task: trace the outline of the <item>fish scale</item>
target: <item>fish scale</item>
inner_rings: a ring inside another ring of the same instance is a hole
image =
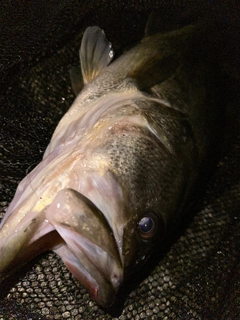
[[[210,169],[214,160],[210,151],[217,148],[219,130],[223,128],[221,120],[215,111],[219,107],[212,84],[214,71],[209,71],[211,56],[200,55],[195,46],[203,36],[200,26],[190,26],[163,34],[148,35],[137,45],[113,61],[113,50],[103,31],[98,27],[88,27],[84,33],[80,51],[82,77],[72,79],[84,85],[70,108],[60,121],[45,152],[42,162],[21,182],[14,198],[1,224],[0,235],[0,271],[4,278],[10,273],[35,255],[49,249],[58,254],[76,279],[86,287],[93,299],[103,306],[108,306],[113,303],[121,285],[135,269],[147,261],[153,250],[162,245],[170,231],[181,218],[193,200],[202,178],[208,175],[205,165],[207,160]],[[73,88],[80,88],[79,84],[74,84]],[[208,119],[211,114],[211,124]]]
[[[239,319],[239,253],[238,249],[239,233],[239,155],[239,134],[229,140],[226,159],[224,155],[207,190],[204,202],[200,200],[201,206],[192,222],[186,228],[179,226],[178,230],[181,235],[161,261],[156,259],[153,270],[148,263],[142,270],[145,280],[137,282],[121,295],[124,305],[118,300],[112,311],[104,310],[91,301],[85,289],[77,284],[55,254],[45,254],[17,275],[13,283],[9,279],[1,286],[0,319],[121,319],[141,318],[152,319],[173,318],[198,319]],[[9,2],[1,9],[6,22],[2,32],[4,49],[2,53],[3,73],[10,75],[3,80],[5,85],[1,93],[1,152],[0,160],[1,168],[1,213],[2,217],[17,185],[29,166],[33,167],[40,159],[42,153],[59,118],[72,102],[73,96],[69,83],[68,68],[76,56],[81,36],[77,36],[73,41],[68,35],[66,44],[64,40],[69,33],[77,23],[102,26],[114,45],[114,49],[136,42],[143,30],[150,7],[161,6],[159,22],[162,26],[165,20],[170,27],[174,17],[168,11],[177,13],[174,23],[178,23],[181,12],[195,8],[199,17],[199,7],[203,6],[205,1],[198,1],[186,7],[176,3],[166,2],[163,9],[160,1],[149,1],[133,2],[125,1],[103,2],[94,0],[89,2],[82,11],[82,2],[62,1],[55,4],[45,1],[33,4],[25,3],[14,6]],[[239,69],[234,54],[238,57],[239,19],[237,13],[237,1],[231,1],[231,5],[208,3],[210,7],[207,11],[212,23],[222,6],[223,15],[222,26],[223,30],[230,30],[226,23],[229,18],[229,10],[233,14],[231,20],[232,31],[228,32],[222,64],[228,73],[239,74]],[[224,90],[231,104],[238,94],[240,88],[226,78],[227,85]],[[231,124],[231,133],[234,127],[239,132],[239,102],[237,102],[233,112],[234,120]],[[21,58],[22,74],[11,67],[16,57]],[[57,44],[63,46],[61,52],[53,54]],[[136,272],[124,287],[141,275]],[[35,55],[38,51],[42,53],[42,58],[35,60]],[[48,17],[39,14],[45,7]],[[35,19],[36,15],[43,23],[39,24]],[[84,15],[87,10],[91,13],[84,19]],[[217,33],[224,37],[220,27]],[[49,56],[48,44],[53,50]],[[23,19],[16,20],[16,14]],[[28,66],[24,65],[24,61],[28,60]],[[98,8],[92,12],[93,5]],[[57,77],[53,76],[57,68]],[[5,91],[9,86],[13,87]]]

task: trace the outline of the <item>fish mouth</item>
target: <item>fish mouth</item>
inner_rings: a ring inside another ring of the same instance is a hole
[[[101,211],[86,197],[73,189],[65,189],[60,191],[52,203],[47,210],[46,217],[48,221],[58,233],[65,242],[53,249],[61,258],[69,270],[77,280],[87,288],[91,297],[99,304],[104,307],[109,306],[113,303],[119,288],[123,280],[123,268],[120,254],[116,239],[114,237],[114,233],[111,227]]]
[[[61,257],[66,266],[73,275],[89,292],[92,298],[101,306],[107,307],[113,304],[116,295],[123,280],[123,265],[121,257],[120,250],[114,235],[114,231],[108,222],[101,210],[90,200],[82,194],[70,188],[66,188],[58,192],[51,204],[40,212],[30,212],[20,223],[10,227],[7,226],[15,216],[10,218],[0,231],[3,235],[0,244],[0,282],[5,280],[9,276],[35,257],[47,250],[52,250]]]

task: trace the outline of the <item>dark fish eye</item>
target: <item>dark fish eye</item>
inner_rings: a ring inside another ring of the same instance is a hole
[[[149,239],[150,238],[156,233],[158,223],[157,222],[157,218],[155,214],[151,212],[149,212],[144,215],[138,223],[138,227],[140,234],[141,237],[145,239]]]
[[[145,217],[141,219],[139,223],[139,228],[141,232],[145,234],[150,232],[152,229],[154,225],[154,224],[153,220],[149,217]]]

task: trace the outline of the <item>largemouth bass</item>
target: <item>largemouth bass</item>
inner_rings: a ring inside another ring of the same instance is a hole
[[[80,50],[81,75],[73,75],[77,97],[58,125],[39,165],[22,180],[0,226],[0,275],[3,280],[10,271],[46,250],[54,250],[61,258],[74,277],[87,287],[92,297],[102,306],[111,305],[122,283],[135,267],[144,263],[155,247],[161,248],[161,242],[175,223],[179,220],[188,207],[202,179],[206,175],[214,157],[222,127],[219,120],[220,109],[217,103],[216,84],[213,64],[214,58],[209,50],[202,50],[197,28],[192,25],[164,34],[148,35],[137,45],[115,60],[112,46],[101,29],[97,27],[89,27],[84,33]],[[83,83],[83,88],[79,92],[79,84]]]

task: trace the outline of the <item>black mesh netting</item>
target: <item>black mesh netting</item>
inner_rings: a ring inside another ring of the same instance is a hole
[[[240,319],[240,169],[239,165],[240,161],[239,56],[239,13],[237,1],[209,1],[155,1],[151,0],[131,1],[84,0],[34,1],[4,1],[0,5],[0,161],[0,217],[3,216],[20,180],[38,163],[60,118],[67,110],[74,98],[70,83],[69,68],[78,62],[78,51],[83,30],[90,25],[98,25],[105,30],[117,53],[140,39],[150,12],[160,6],[161,17],[160,22],[165,29],[167,23],[175,23],[177,19],[197,16],[200,9],[211,18],[220,15],[226,30],[225,51],[220,58],[222,66],[226,73],[226,92],[229,115],[228,138],[223,154],[192,219],[183,222],[165,253],[156,254],[146,266],[142,274],[132,278],[131,284],[127,283],[120,292],[117,303],[110,310],[103,310],[92,301],[84,288],[75,282],[58,257],[52,253],[45,254],[31,262],[18,273],[0,285],[0,319],[172,319]]]

